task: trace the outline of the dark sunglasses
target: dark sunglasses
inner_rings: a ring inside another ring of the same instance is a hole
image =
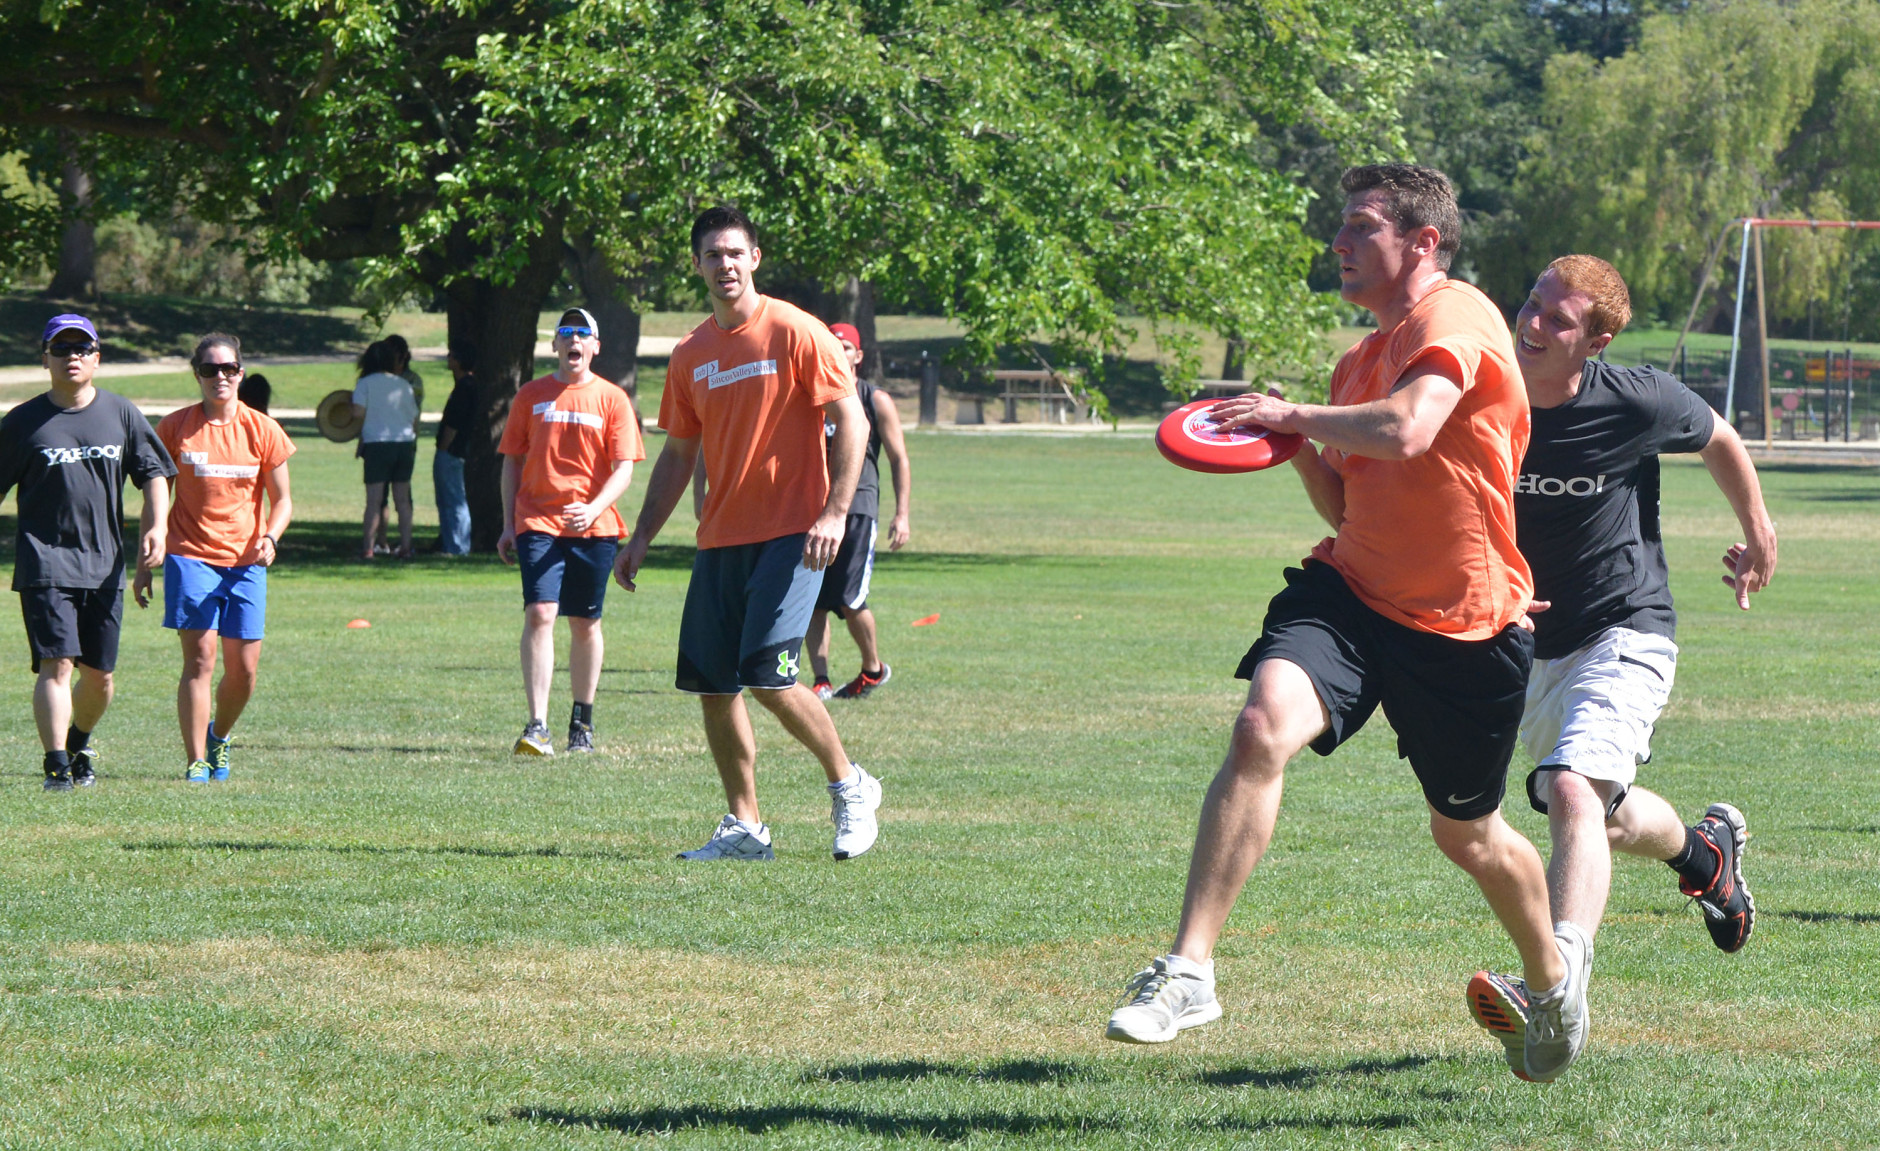
[[[198,376],[204,378],[212,378],[218,375],[233,377],[241,372],[242,366],[239,362],[221,363],[206,362],[196,366],[195,371]]]
[[[57,357],[87,356],[99,351],[100,345],[94,341],[85,342],[61,342],[48,344],[46,348],[47,354]]]
[[[593,336],[593,330],[586,326],[563,326],[556,329],[556,338],[587,338]]]

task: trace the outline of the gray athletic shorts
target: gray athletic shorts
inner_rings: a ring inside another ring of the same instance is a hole
[[[698,550],[682,614],[675,686],[686,693],[705,695],[735,695],[745,688],[778,690],[796,684],[802,644],[824,576],[803,566],[804,532],[762,542]]]

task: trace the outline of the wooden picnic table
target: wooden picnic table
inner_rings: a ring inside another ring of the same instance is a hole
[[[1041,422],[1064,423],[1073,420],[1081,422],[1089,418],[1089,405],[1075,392],[1076,377],[1068,374],[1045,370],[994,370],[990,376],[1001,388],[1000,397],[1004,405],[1003,423],[1018,423],[1017,404],[1021,399],[1038,402]]]

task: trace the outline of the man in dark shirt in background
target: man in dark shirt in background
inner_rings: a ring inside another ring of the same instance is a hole
[[[1538,279],[1516,321],[1516,352],[1530,401],[1533,434],[1515,488],[1518,543],[1535,576],[1535,654],[1521,736],[1538,765],[1526,784],[1532,806],[1548,816],[1553,850],[1547,878],[1554,919],[1575,922],[1590,938],[1602,920],[1611,880],[1611,849],[1667,862],[1679,875],[1681,890],[1700,904],[1713,942],[1727,953],[1741,949],[1753,929],[1754,905],[1740,871],[1747,834],[1742,814],[1729,803],[1714,803],[1695,827],[1685,825],[1667,800],[1633,784],[1637,766],[1650,758],[1650,736],[1670,694],[1676,665],[1675,618],[1659,524],[1659,454],[1697,452],[1728,500],[1748,541],[1727,549],[1725,578],[1742,610],[1773,575],[1778,547],[1753,465],[1734,430],[1681,381],[1651,367],[1617,367],[1594,359],[1630,321],[1629,292],[1615,268],[1590,255],[1556,259]],[[1470,983],[1469,1000],[1479,1023],[1504,1039],[1512,1065],[1520,1056],[1526,990],[1516,978],[1483,971]]]
[[[897,551],[908,541],[911,473],[899,418],[892,396],[861,378],[862,343],[858,328],[845,322],[830,325],[856,373],[856,389],[870,427],[861,476],[848,512],[844,539],[834,562],[826,569],[805,641],[814,676],[813,690],[820,699],[860,699],[887,682],[892,669],[879,657],[877,624],[867,601],[874,563],[880,500],[879,457],[885,447],[892,473],[895,502],[889,525],[889,551]],[[862,657],[858,676],[839,689],[829,679],[830,616],[831,612],[845,621]],[[826,425],[826,436],[833,437],[833,425]]]
[[[122,542],[122,483],[127,476],[145,492],[138,563],[146,567],[163,563],[166,541],[169,486],[176,468],[145,417],[128,400],[92,386],[102,347],[94,325],[84,316],[64,314],[50,320],[42,333],[43,361],[50,374],[50,390],[12,409],[0,422],[0,499],[17,486],[18,522],[13,589],[19,592],[35,672],[34,715],[44,751],[44,789],[61,792],[93,783],[95,753],[88,740],[111,700],[121,620],[125,565]],[[71,681],[74,664],[79,671],[76,689]]]
[[[434,489],[438,508],[440,531],[437,552],[447,555],[467,555],[471,544],[471,524],[464,478],[467,438],[474,415],[475,396],[473,376],[477,362],[476,348],[467,342],[457,341],[450,346],[447,365],[456,382],[442,412],[438,426],[433,466]]]

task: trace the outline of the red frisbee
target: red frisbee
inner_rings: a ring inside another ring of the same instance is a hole
[[[1217,429],[1208,412],[1219,399],[1205,399],[1192,402],[1177,409],[1164,418],[1157,431],[1156,442],[1161,453],[1170,461],[1186,469],[1208,473],[1245,473],[1270,468],[1291,458],[1303,444],[1304,437],[1298,434],[1282,433],[1255,426],[1244,426],[1223,430]]]

